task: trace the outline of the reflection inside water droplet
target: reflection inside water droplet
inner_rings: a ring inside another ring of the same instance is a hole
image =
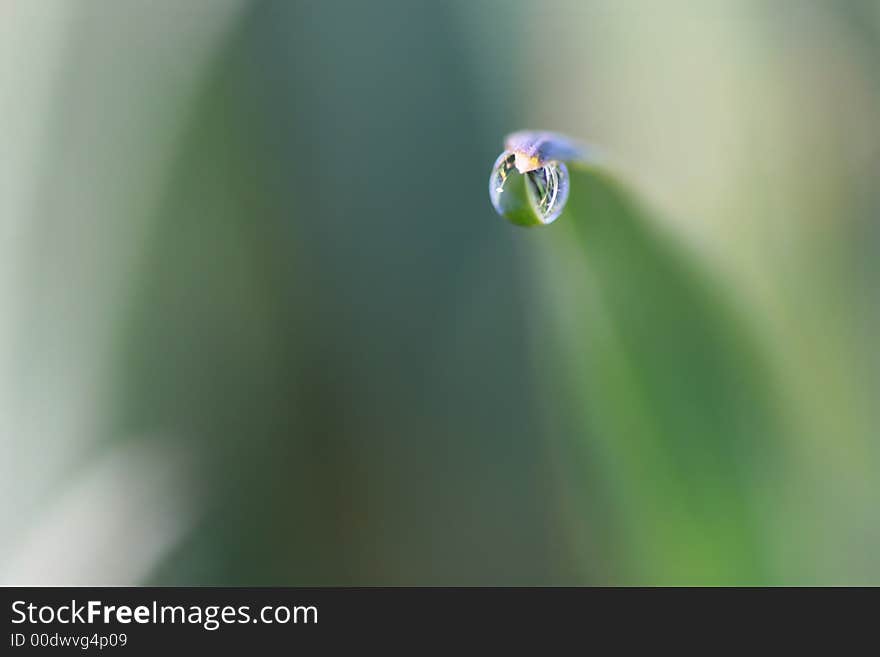
[[[567,201],[569,189],[568,170],[563,162],[550,161],[530,171],[521,174],[516,165],[516,154],[506,150],[497,160],[490,177],[489,186],[490,197],[494,207],[499,214],[513,222],[522,225],[545,225],[553,222],[561,213]]]

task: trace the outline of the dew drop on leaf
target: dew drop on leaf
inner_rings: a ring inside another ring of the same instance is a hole
[[[490,177],[489,190],[491,201],[497,213],[516,224],[529,226],[550,224],[560,215],[565,206],[569,191],[569,177],[566,165],[558,161],[548,161],[522,174],[517,166],[517,155],[510,151],[504,151],[496,161]]]

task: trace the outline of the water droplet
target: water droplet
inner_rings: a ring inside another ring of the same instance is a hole
[[[495,209],[500,215],[517,224],[529,226],[550,224],[560,215],[565,206],[569,191],[569,180],[568,171],[564,163],[557,161],[547,161],[521,174],[523,168],[522,155],[506,150],[496,161],[490,177],[489,188],[490,198]]]

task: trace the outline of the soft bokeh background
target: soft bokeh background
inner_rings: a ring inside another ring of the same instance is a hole
[[[880,298],[880,5],[872,1],[472,1],[7,0],[0,13],[0,582],[35,584],[880,584],[880,404]],[[612,155],[656,238],[616,228],[599,189],[579,189],[588,226],[522,230],[493,215],[485,184],[505,133],[525,126],[560,130],[597,144]]]

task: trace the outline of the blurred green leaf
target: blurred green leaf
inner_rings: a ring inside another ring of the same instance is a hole
[[[581,496],[600,496],[606,516],[621,515],[618,526],[608,528],[607,548],[628,564],[620,576],[627,583],[652,584],[718,583],[739,584],[767,582],[764,552],[759,542],[761,514],[768,488],[762,473],[771,468],[779,432],[768,375],[755,346],[721,284],[657,229],[657,222],[634,201],[634,196],[607,173],[573,166],[569,205],[555,227],[547,255],[550,297],[561,339],[555,343],[556,368],[550,375],[574,416],[578,470],[587,467],[605,479],[572,475]],[[603,517],[596,504],[579,500],[575,508],[592,508],[591,516]]]

